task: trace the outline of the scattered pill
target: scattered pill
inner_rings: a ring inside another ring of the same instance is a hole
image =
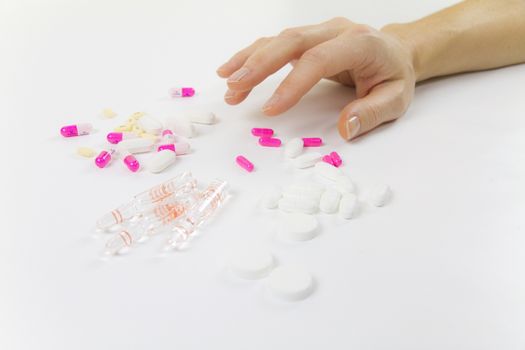
[[[136,133],[130,132],[109,132],[106,138],[108,142],[113,144],[117,144],[123,140],[135,138],[139,137]]]
[[[187,138],[191,138],[195,135],[195,130],[193,125],[187,117],[181,116],[175,115],[177,116],[169,116],[166,120],[165,124],[168,129],[172,130],[176,134]]]
[[[340,175],[336,178],[334,187],[344,195],[344,194],[348,193],[352,194],[355,193],[355,187],[352,181],[348,176],[341,173],[341,175]]]
[[[92,129],[93,129],[91,124],[87,123],[82,123],[78,124],[65,126],[60,129],[60,132],[63,137],[73,137],[87,135],[91,133]]]
[[[322,139],[320,138],[316,138],[302,138],[304,147],[318,147],[322,146]]]
[[[319,200],[320,197],[325,190],[325,188],[323,185],[313,182],[296,182],[286,188],[284,192],[283,191],[283,196],[301,196],[313,198]]]
[[[90,158],[94,157],[96,155],[96,151],[94,149],[87,147],[78,147],[77,150],[77,154],[83,157]]]
[[[187,114],[187,119],[191,121],[193,123],[201,124],[210,125],[215,123],[216,117],[214,113],[210,112],[191,112]]]
[[[195,92],[194,88],[190,87],[174,87],[169,90],[169,94],[171,98],[190,97],[194,96]]]
[[[315,164],[314,170],[316,174],[327,179],[334,181],[342,174],[341,170],[325,162],[319,162]]]
[[[253,136],[264,137],[269,137],[273,136],[274,132],[274,130],[269,128],[253,128],[252,127],[251,132]]]
[[[334,189],[327,189],[323,194],[321,197],[319,207],[322,212],[328,214],[332,214],[336,212],[339,207],[341,196],[340,192]]]
[[[109,151],[104,150],[96,157],[95,162],[96,166],[100,168],[105,168],[111,161],[114,155],[116,155],[116,150],[114,149],[107,150]]]
[[[339,206],[339,216],[343,218],[344,219],[350,219],[354,217],[357,209],[358,203],[357,197],[353,194],[349,193],[343,195],[340,201]]]
[[[175,162],[176,158],[176,153],[170,150],[162,150],[155,153],[152,157],[148,165],[148,169],[153,173],[159,173],[163,171]]]
[[[262,198],[262,204],[265,208],[270,209],[274,209],[278,207],[278,203],[279,201],[282,197],[282,191],[280,187],[276,186],[271,186],[264,191],[264,194]]]
[[[121,141],[117,146],[119,150],[126,151],[133,154],[149,152],[153,149],[155,142],[154,140],[146,138],[138,138],[134,139],[130,139]]]
[[[299,301],[309,296],[313,290],[313,279],[309,272],[298,266],[286,265],[275,268],[270,274],[266,282],[266,285],[269,291],[278,298],[288,301]]]
[[[279,210],[289,213],[296,213],[315,214],[318,210],[319,206],[317,200],[311,198],[305,197],[300,197],[284,196],[278,201],[278,206]]]
[[[387,185],[378,185],[374,187],[373,187],[369,193],[369,200],[372,205],[379,207],[383,206],[387,203],[391,196],[391,190],[389,186]]]
[[[342,162],[342,160],[338,153],[334,151],[330,153],[330,157],[332,160],[332,164],[336,167],[337,167],[341,166]]]
[[[101,114],[104,118],[108,118],[108,119],[116,117],[117,115],[113,110],[109,108],[106,108],[102,110]]]
[[[285,156],[289,158],[294,158],[298,156],[302,153],[303,149],[303,143],[302,139],[298,138],[294,138],[287,142],[284,150]]]
[[[321,160],[322,156],[320,153],[315,152],[313,153],[307,153],[299,156],[294,159],[293,158],[293,163],[296,168],[300,168],[301,169],[311,167]]]
[[[160,122],[156,119],[148,115],[143,115],[137,122],[137,127],[139,127],[145,131],[146,132],[151,134],[158,135],[162,132],[163,128],[163,126],[161,122]]]
[[[125,155],[123,159],[123,162],[130,171],[134,172],[138,171],[140,167],[140,163],[138,161],[133,155],[128,153],[128,154]]]
[[[319,224],[315,216],[309,215],[302,213],[294,213],[290,214],[287,214],[284,216],[280,233],[280,236],[286,240],[295,241],[305,241],[313,239],[317,234]]]
[[[177,156],[180,155],[184,155],[189,153],[190,151],[190,145],[188,142],[182,141],[180,141],[175,143],[175,151]]]
[[[154,143],[158,141],[158,136],[143,132],[143,133],[140,134],[140,137],[146,139],[153,141]]]
[[[142,112],[134,112],[130,117],[129,119],[135,121],[136,121],[144,116],[145,116],[146,113]]]
[[[281,145],[281,140],[277,138],[267,137],[260,137],[258,142],[259,142],[260,145],[266,147],[280,147]]]
[[[125,125],[121,125],[113,129],[116,132],[131,132],[133,130],[133,126],[130,124],[123,124]]]
[[[274,266],[274,259],[271,253],[259,247],[243,247],[243,248],[231,254],[229,258],[229,269],[240,278],[249,279],[259,279],[267,276]]]
[[[241,167],[246,170],[246,171],[251,172],[254,170],[254,165],[248,159],[241,155],[240,155],[236,157],[236,163]]]
[[[335,166],[333,162],[332,156],[331,158],[330,155],[326,155],[322,157],[322,161],[333,166]]]

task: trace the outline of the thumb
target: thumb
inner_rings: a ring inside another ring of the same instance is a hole
[[[405,111],[408,105],[409,99],[405,96],[406,94],[403,81],[391,81],[379,85],[375,87],[364,97],[354,100],[341,111],[338,123],[338,130],[341,136],[346,140],[350,140],[369,131],[386,122],[394,120],[400,117]]]

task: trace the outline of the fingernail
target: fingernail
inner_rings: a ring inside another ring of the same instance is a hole
[[[350,140],[355,137],[359,133],[360,129],[360,122],[358,117],[356,116],[352,116],[347,120],[345,125],[346,129],[346,140]]]
[[[264,111],[271,109],[276,103],[277,103],[279,99],[279,95],[275,94],[273,95],[272,95],[270,99],[268,99],[264,105],[263,104],[262,111]]]
[[[233,98],[236,94],[236,92],[232,90],[230,90],[228,89],[225,94],[224,97],[225,99],[229,99]]]
[[[228,82],[238,82],[240,81],[250,72],[248,68],[246,67],[242,67],[231,75],[228,79]]]

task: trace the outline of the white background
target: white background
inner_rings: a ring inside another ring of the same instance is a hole
[[[453,3],[449,1],[229,1],[224,2],[170,1],[2,1],[0,11],[0,98],[2,125],[2,222],[0,246],[0,350],[8,349],[399,349],[525,349],[525,185],[525,65],[435,80],[418,86],[414,102],[405,117],[349,144],[340,140],[335,129],[338,112],[352,97],[352,90],[330,83],[321,83],[287,114],[266,119],[259,110],[288,69],[262,83],[242,106],[231,107],[221,102],[226,86],[215,74],[215,69],[235,52],[260,36],[274,35],[286,27],[315,23],[340,15],[378,27],[390,22],[411,20]],[[338,150],[345,162],[344,170],[354,178],[361,192],[377,181],[389,183],[395,192],[391,204],[379,210],[365,205],[357,218],[345,223],[335,217],[320,216],[323,230],[315,240],[300,244],[284,243],[275,238],[276,214],[262,210],[256,205],[265,184],[286,184],[303,173],[291,169],[278,149],[261,149],[248,131],[255,126],[273,127],[284,141],[297,136],[322,136],[327,146],[322,151]],[[94,221],[102,214],[137,193],[188,169],[203,183],[220,176],[232,184],[233,197],[186,253],[165,256],[158,253],[165,237],[158,237],[123,256],[108,261],[98,258],[107,237],[93,236]],[[136,111],[190,110],[215,110],[221,121],[215,126],[198,128],[199,136],[191,142],[195,151],[158,176],[145,171],[132,175],[118,161],[102,171],[74,154],[77,146],[103,147],[105,133]],[[316,279],[316,289],[309,299],[295,303],[278,302],[267,295],[262,281],[248,283],[232,279],[225,267],[229,249],[240,248],[242,241],[257,242],[272,251],[280,264],[293,263],[306,267]],[[91,121],[98,130],[91,136],[67,140],[59,136],[59,127],[77,121]],[[167,100],[166,89],[179,85],[195,86],[199,95],[190,100]],[[254,161],[258,170],[249,175],[234,164],[234,157],[241,152]],[[120,113],[116,120],[102,120],[97,114],[107,106]]]

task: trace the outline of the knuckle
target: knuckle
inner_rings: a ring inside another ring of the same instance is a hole
[[[301,56],[301,60],[304,61],[311,63],[319,67],[324,69],[329,59],[328,55],[326,51],[320,48],[316,47],[315,47],[303,52],[305,53]]]
[[[332,18],[327,22],[336,26],[347,26],[354,23],[345,17],[339,16],[337,16]]]
[[[304,35],[303,31],[302,31],[297,28],[289,28],[285,29],[279,33],[279,37],[284,38],[290,40],[302,42],[304,39]]]
[[[363,34],[361,35],[371,34],[376,32],[376,30],[370,26],[363,24],[355,24],[351,27],[351,31],[355,34]]]

